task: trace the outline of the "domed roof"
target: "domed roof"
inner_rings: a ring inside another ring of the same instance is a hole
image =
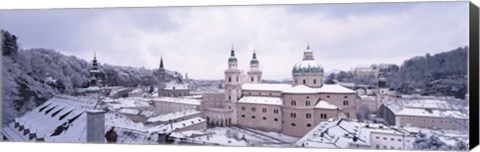
[[[323,67],[319,64],[318,64],[313,60],[302,60],[304,61],[297,62],[294,66],[292,72],[293,73],[324,73],[324,71]]]

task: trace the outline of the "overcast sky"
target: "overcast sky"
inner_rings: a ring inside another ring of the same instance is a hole
[[[334,70],[346,70],[359,65],[369,65],[375,63],[388,63],[401,64],[404,60],[412,57],[443,52],[468,45],[468,2],[424,2],[420,3],[378,3],[344,4],[290,5],[191,7],[123,8],[95,9],[16,10],[1,10],[1,28],[9,31],[18,36],[22,48],[47,48],[54,49],[64,54],[73,55],[86,60],[91,60],[95,51],[100,62],[117,65],[150,68],[158,68],[160,57],[163,55],[166,68],[184,73],[195,79],[221,79],[226,68],[232,43],[234,45],[240,68],[247,72],[253,49],[255,49],[265,79],[281,79],[291,77],[291,70],[294,64],[302,59],[303,53],[308,42],[313,51],[316,61],[323,66],[326,72]]]

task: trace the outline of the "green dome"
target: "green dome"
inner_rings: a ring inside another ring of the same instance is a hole
[[[250,62],[250,64],[259,64],[259,61],[256,59],[252,59]]]
[[[323,74],[324,72],[324,71],[323,67],[315,62],[316,61],[310,60],[303,60],[305,61],[301,61],[295,64],[292,70],[292,73],[316,73]]]
[[[228,60],[228,62],[237,62],[237,58],[235,57],[230,57]]]

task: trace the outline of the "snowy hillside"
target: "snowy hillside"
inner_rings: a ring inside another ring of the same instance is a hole
[[[12,118],[23,115],[26,112],[41,104],[52,97],[56,94],[72,94],[76,88],[87,87],[88,81],[89,71],[92,65],[90,61],[86,61],[73,56],[67,56],[51,49],[36,48],[23,50],[18,47],[15,36],[7,32],[2,30],[2,53],[3,57],[2,64],[2,91],[3,89],[2,103],[3,123],[11,121]],[[105,64],[98,64],[104,75],[101,76],[109,86],[119,86],[134,87],[140,85],[148,86],[157,84],[157,69],[149,69],[117,66]],[[177,72],[167,70],[166,80],[168,81],[175,76],[184,77]]]

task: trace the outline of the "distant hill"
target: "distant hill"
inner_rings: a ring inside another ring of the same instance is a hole
[[[467,68],[468,56],[467,57],[468,47],[459,47],[459,48],[446,52],[440,53],[433,55],[427,54],[424,56],[420,56],[404,61],[399,71],[386,78],[390,84],[390,87],[400,92],[408,94],[414,93],[418,93],[426,95],[443,95],[454,96],[460,98],[464,98],[467,91]]]
[[[11,119],[21,115],[39,105],[55,95],[60,93],[67,94],[72,94],[76,88],[87,87],[88,83],[89,71],[92,66],[90,62],[80,59],[74,56],[67,56],[51,49],[36,48],[23,50],[19,49],[16,40],[18,39],[14,35],[2,30],[2,67],[2,104],[3,122],[11,121]],[[157,69],[148,69],[100,64],[99,66],[104,74],[103,77],[109,86],[123,86],[132,87],[140,85],[148,86],[157,84]],[[167,70],[166,80],[170,80],[176,75],[182,77],[178,72]]]

